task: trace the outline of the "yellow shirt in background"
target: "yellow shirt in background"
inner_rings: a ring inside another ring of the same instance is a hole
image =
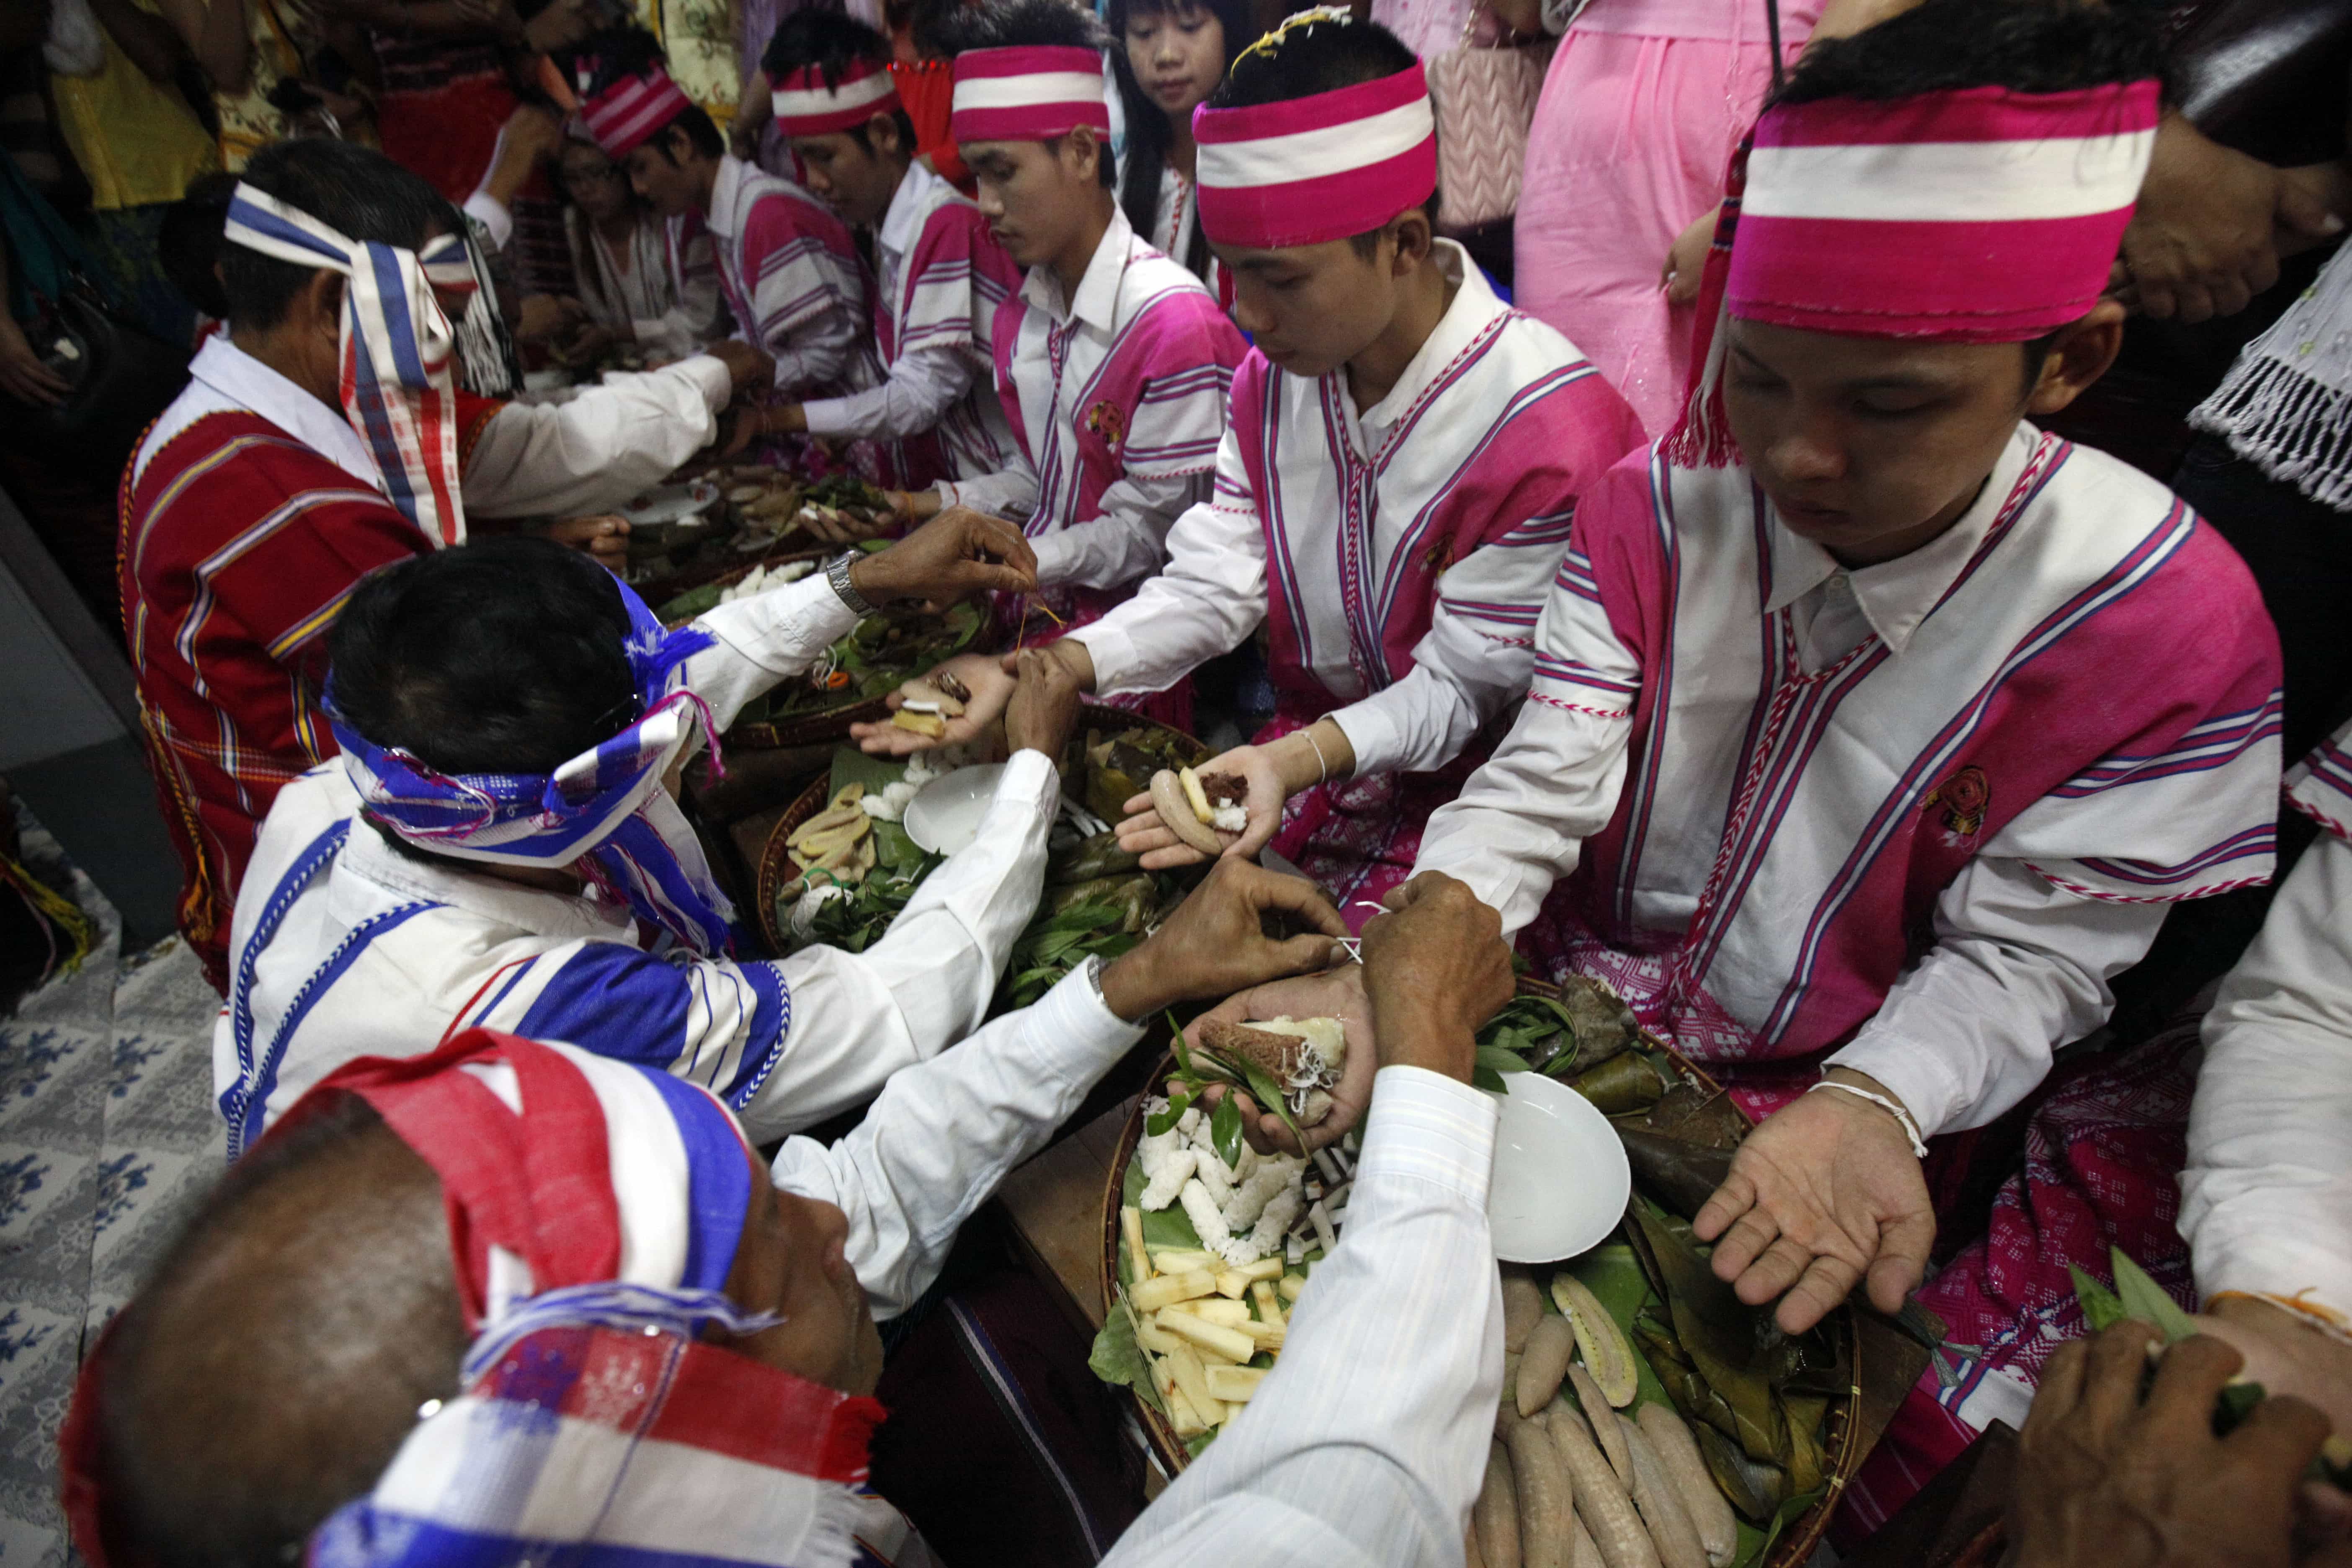
[[[60,130],[91,186],[95,209],[110,210],[177,201],[194,176],[221,167],[219,149],[174,84],[151,82],[100,26],[106,62],[99,72],[83,78],[53,73],[51,80]],[[149,0],[132,0],[142,10],[155,12]]]

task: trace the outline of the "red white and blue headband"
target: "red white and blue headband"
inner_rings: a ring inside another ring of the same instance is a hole
[[[959,145],[980,142],[1049,141],[1087,125],[1107,141],[1111,132],[1100,57],[1096,50],[1076,46],[1024,46],[968,50],[955,58],[951,134]]]
[[[347,418],[373,454],[390,500],[437,547],[461,543],[465,539],[453,370],[456,332],[435,297],[435,289],[471,292],[478,286],[461,232],[445,236],[418,251],[349,238],[324,223],[242,182],[232,194],[224,231],[225,241],[299,267],[336,271],[346,277],[338,393]]]
[[[581,117],[591,137],[607,157],[618,162],[657,134],[694,104],[666,71],[656,66],[640,76],[621,78],[582,106]]]
[[[612,738],[544,774],[443,774],[406,752],[380,746],[335,717],[331,671],[326,700],[346,771],[371,821],[419,847],[456,858],[518,867],[574,869],[604,895],[697,954],[710,956],[732,951],[732,906],[718,886],[696,835],[661,784],[668,768],[709,725],[708,709],[685,683],[682,664],[715,640],[694,626],[668,631],[626,584],[614,584],[632,622],[626,652],[636,689],[638,718]]]
[[[2046,94],[1981,86],[1885,101],[1827,99],[1768,109],[1734,160],[1700,295],[1692,409],[1666,446],[1675,462],[1720,464],[1730,459],[1730,440],[1720,409],[1724,315],[1808,331],[1938,342],[2028,342],[2084,317],[2101,297],[2150,159],[2159,110],[2158,84],[2146,80]]]
[[[772,106],[778,129],[787,138],[849,132],[901,107],[894,79],[886,64],[861,59],[851,62],[838,81],[828,85],[816,67],[808,66],[788,73],[772,89]]]
[[[307,1561],[318,1568],[429,1568],[549,1557],[593,1568],[660,1561],[725,1562],[771,1568],[827,1568],[850,1562],[877,1404],[768,1367],[698,1337],[705,1326],[751,1333],[778,1320],[743,1311],[723,1293],[754,1194],[755,1173],[739,1124],[709,1092],[668,1074],[560,1046],[474,1029],[423,1058],[364,1058],[337,1069],[288,1112],[272,1137],[345,1092],[361,1096],[435,1172],[442,1188],[462,1313],[473,1337],[454,1397],[428,1405],[369,1495],[341,1507],[311,1535]],[[97,1452],[98,1355],[90,1357],[63,1433],[68,1515],[86,1555],[105,1568]]]
[[[1194,112],[1199,219],[1206,235],[1215,244],[1240,248],[1275,248],[1329,242],[1374,230],[1429,198],[1436,185],[1435,122],[1423,67],[1419,62],[1394,76],[1304,98],[1233,109],[1197,108]]]

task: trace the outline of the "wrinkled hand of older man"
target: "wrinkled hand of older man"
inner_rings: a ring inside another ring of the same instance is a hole
[[[958,507],[943,512],[886,550],[856,562],[852,571],[853,585],[872,603],[913,600],[943,606],[990,591],[1025,593],[1035,588],[1036,556],[1020,529],[1008,521]]]
[[[1303,879],[1272,872],[1247,861],[1221,860],[1146,942],[1104,968],[1101,978],[1105,1001],[1118,1016],[1134,1022],[1177,1002],[1230,995],[1265,982],[1327,967],[1340,952],[1336,940],[1347,936],[1345,922],[1321,891]],[[1306,934],[1285,936],[1269,934],[1268,925],[1308,928]]]
[[[1468,1082],[1475,1064],[1475,1035],[1511,997],[1516,987],[1508,944],[1502,939],[1500,914],[1478,900],[1465,884],[1440,872],[1423,872],[1387,896],[1388,911],[1365,925],[1360,946],[1380,1066],[1413,1065]]]

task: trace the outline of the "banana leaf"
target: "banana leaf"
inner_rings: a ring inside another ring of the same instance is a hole
[[[1137,873],[1140,856],[1119,851],[1115,830],[1093,836],[1068,849],[1049,856],[1045,882],[1050,890]]]
[[[2118,1295],[2078,1266],[2070,1266],[2070,1271],[2088,1330],[2093,1333],[2100,1332],[2131,1316]]]
[[[1786,1419],[1765,1371],[1769,1359],[1759,1354],[1759,1310],[1741,1304],[1729,1284],[1716,1278],[1686,1228],[1637,1195],[1628,1208],[1641,1253],[1654,1268],[1654,1280],[1667,1306],[1675,1340],[1696,1373],[1732,1408],[1740,1446],[1754,1459],[1786,1465],[1790,1451]]]
[[[1637,1124],[1648,1131],[1676,1137],[1687,1142],[1727,1152],[1737,1147],[1751,1126],[1727,1094],[1689,1083],[1675,1083],[1661,1100],[1642,1114]]]
[[[1135,1323],[1122,1294],[1113,1304],[1089,1351],[1088,1366],[1103,1383],[1129,1386],[1164,1418],[1167,1412],[1152,1382],[1148,1359],[1137,1341]]]
[[[2191,1317],[2143,1269],[2118,1247],[2111,1247],[2111,1260],[2116,1280],[2116,1291],[2128,1317],[2156,1326],[2168,1345],[2195,1335],[2199,1331]]]
[[[1640,1026],[1632,1011],[1604,982],[1576,974],[1562,983],[1559,1005],[1574,1037],[1578,1068],[1590,1066],[1633,1047],[1640,1040]]]
[[[712,583],[688,591],[664,603],[656,612],[656,617],[667,624],[698,616],[718,606],[725,589],[725,584]]]
[[[1664,1078],[1645,1056],[1637,1051],[1624,1051],[1567,1079],[1570,1084],[1606,1114],[1614,1115],[1644,1110],[1657,1102],[1668,1087]]]
[[[1728,1404],[1698,1376],[1672,1338],[1670,1330],[1647,1311],[1635,1320],[1633,1333],[1647,1363],[1674,1405],[1691,1422],[1709,1426],[1729,1438],[1738,1438],[1738,1418]]]
[[[1782,1395],[1784,1423],[1790,1437],[1790,1453],[1787,1467],[1788,1483],[1791,1492],[1810,1492],[1824,1485],[1827,1478],[1827,1463],[1821,1441],[1821,1433],[1828,1405],[1826,1398]]]
[[[1738,1511],[1760,1526],[1772,1519],[1783,1500],[1791,1495],[1786,1473],[1777,1467],[1750,1459],[1737,1443],[1706,1424],[1695,1425],[1692,1429],[1708,1472]]]
[[[1693,1219],[1727,1173],[1731,1158],[1730,1151],[1710,1148],[1628,1124],[1616,1123],[1617,1133],[1625,1149],[1637,1187],[1685,1219]]]

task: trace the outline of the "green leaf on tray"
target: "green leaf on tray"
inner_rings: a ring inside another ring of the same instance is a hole
[[[1472,1082],[1474,1088],[1498,1094],[1507,1093],[1507,1087],[1499,1072],[1482,1064],[1474,1065]]]
[[[1192,1094],[1180,1089],[1171,1099],[1167,1109],[1146,1118],[1145,1134],[1156,1137],[1163,1134],[1177,1123],[1192,1104]]]
[[[1211,1141],[1219,1157],[1229,1168],[1237,1164],[1243,1142],[1243,1119],[1236,1098],[1229,1094],[1221,1097],[1211,1116]]]
[[[1475,1058],[1476,1066],[1489,1069],[1496,1074],[1528,1070],[1527,1059],[1510,1050],[1495,1045],[1488,1044],[1476,1047]]]
[[[1166,1414],[1156,1389],[1152,1385],[1148,1359],[1137,1341],[1134,1321],[1123,1299],[1113,1302],[1090,1350],[1088,1366],[1104,1383],[1129,1386],[1157,1411]]]

